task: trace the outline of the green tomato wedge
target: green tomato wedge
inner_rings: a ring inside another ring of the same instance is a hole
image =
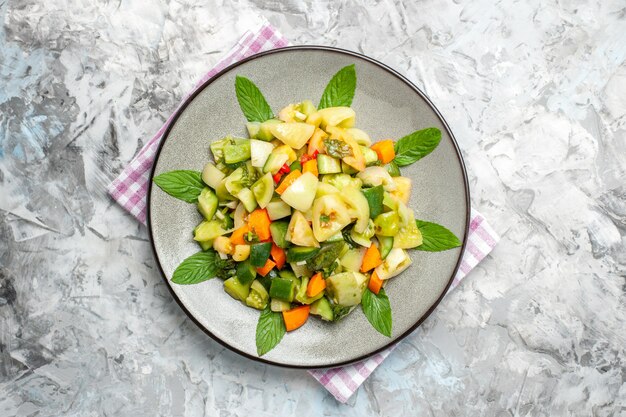
[[[394,236],[398,233],[400,226],[400,218],[396,211],[389,212],[383,213],[377,216],[374,221],[375,228],[375,232],[377,235],[388,236]]]
[[[305,212],[311,208],[315,197],[318,184],[318,178],[310,172],[306,172],[296,179],[281,195],[281,199],[290,206],[299,211]]]
[[[250,290],[245,302],[247,306],[260,310],[263,310],[267,305],[269,297],[268,291],[264,287],[258,280],[254,280],[251,285]]]
[[[399,274],[405,270],[411,265],[412,261],[408,254],[405,250],[398,248],[393,248],[390,252],[382,264],[375,268],[376,273],[381,280],[386,280]]]
[[[212,163],[208,162],[204,167],[202,174],[202,178],[203,182],[215,190],[217,189],[221,182],[225,178],[225,174],[221,171]]]
[[[295,211],[292,216],[289,224],[285,239],[289,241],[295,245],[309,247],[320,247],[319,243],[316,239],[309,223],[301,212]]]
[[[287,123],[276,124],[270,127],[270,130],[273,136],[280,140],[280,141],[294,149],[299,149],[303,147],[314,133],[315,127],[306,123],[291,122]]]
[[[269,218],[273,221],[287,217],[291,215],[291,207],[280,199],[277,198],[270,201],[267,206],[267,210]]]
[[[320,242],[325,241],[341,230],[351,222],[350,216],[340,194],[329,194],[315,199],[313,206],[312,215],[313,232],[316,239]]]
[[[236,277],[232,277],[224,281],[224,288],[225,292],[235,299],[244,302],[249,295],[250,289],[252,282],[246,284],[242,284]]]
[[[266,208],[270,202],[274,193],[274,182],[271,173],[267,173],[264,175],[251,186],[251,189],[255,197],[258,204],[260,208]]]
[[[356,222],[353,229],[358,233],[364,233],[367,229],[370,218],[370,214],[368,202],[364,195],[359,189],[352,187],[348,187],[341,190],[341,197],[344,203],[348,208],[348,212],[352,218],[356,218]]]

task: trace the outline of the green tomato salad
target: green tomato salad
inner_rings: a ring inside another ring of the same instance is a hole
[[[247,121],[248,139],[230,136],[211,142],[209,146],[212,158],[201,171],[180,170],[163,173],[153,178],[154,183],[170,195],[196,205],[203,219],[192,232],[201,251],[183,260],[170,280],[181,285],[196,284],[215,277],[222,279],[225,292],[248,307],[261,311],[256,331],[257,353],[262,356],[278,344],[286,332],[298,329],[312,316],[328,322],[340,320],[360,305],[368,320],[377,331],[390,338],[392,334],[391,306],[384,289],[388,281],[408,268],[413,263],[407,250],[441,251],[461,246],[460,240],[443,226],[417,219],[409,205],[412,188],[411,178],[401,176],[400,167],[412,164],[435,150],[442,137],[438,128],[418,130],[397,140],[385,139],[374,143],[366,132],[356,127],[356,114],[351,105],[356,86],[355,66],[351,65],[340,70],[330,81],[316,107],[310,99],[286,106],[275,115],[257,86],[247,78],[236,76],[235,90],[238,101]]]

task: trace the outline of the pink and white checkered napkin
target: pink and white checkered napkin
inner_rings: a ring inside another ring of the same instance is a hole
[[[146,220],[146,197],[150,173],[159,144],[165,131],[173,119],[173,114],[150,141],[145,145],[131,162],[108,187],[108,192],[119,204],[144,224]],[[346,402],[349,398],[394,349],[395,345],[365,360],[348,366],[319,370],[312,370],[308,372],[317,380],[340,402]],[[289,45],[287,40],[274,28],[265,23],[258,31],[252,32],[248,31],[228,54],[198,82],[196,88],[231,64],[256,53]],[[481,214],[472,209],[469,237],[460,268],[455,277],[449,291],[456,287],[463,278],[485,257],[489,254],[499,239],[498,235],[489,225]],[[193,93],[193,90],[185,98]]]

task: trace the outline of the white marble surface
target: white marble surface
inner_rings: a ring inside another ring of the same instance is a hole
[[[626,4],[623,0],[503,1],[428,0],[419,2],[367,1],[241,1],[234,3],[184,0],[54,1],[8,0],[0,2],[0,290],[0,416],[142,416],[217,415],[224,416],[331,415],[626,416]],[[328,44],[362,52],[395,67],[423,88],[444,114],[462,145],[471,180],[473,204],[488,217],[503,238],[496,250],[375,373],[347,405],[340,405],[304,372],[279,369],[247,361],[217,345],[191,323],[171,298],[155,268],[145,230],[110,200],[104,188],[162,123],[188,89],[249,28],[258,25],[263,15],[296,44]]]

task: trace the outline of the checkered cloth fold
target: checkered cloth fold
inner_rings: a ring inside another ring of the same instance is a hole
[[[109,194],[124,208],[144,224],[146,220],[146,199],[149,177],[159,144],[165,131],[173,119],[173,114],[155,135],[146,144],[130,163],[108,187]],[[312,370],[308,372],[317,380],[340,402],[345,402],[384,360],[397,345],[391,347],[360,362],[346,366],[321,370]],[[216,66],[207,73],[181,103],[206,81],[228,66],[244,58],[260,52],[286,46],[288,42],[275,28],[265,23],[259,30],[247,32]],[[468,243],[460,267],[449,290],[454,289],[459,283],[493,248],[499,239],[498,235],[489,225],[481,214],[472,209]]]

